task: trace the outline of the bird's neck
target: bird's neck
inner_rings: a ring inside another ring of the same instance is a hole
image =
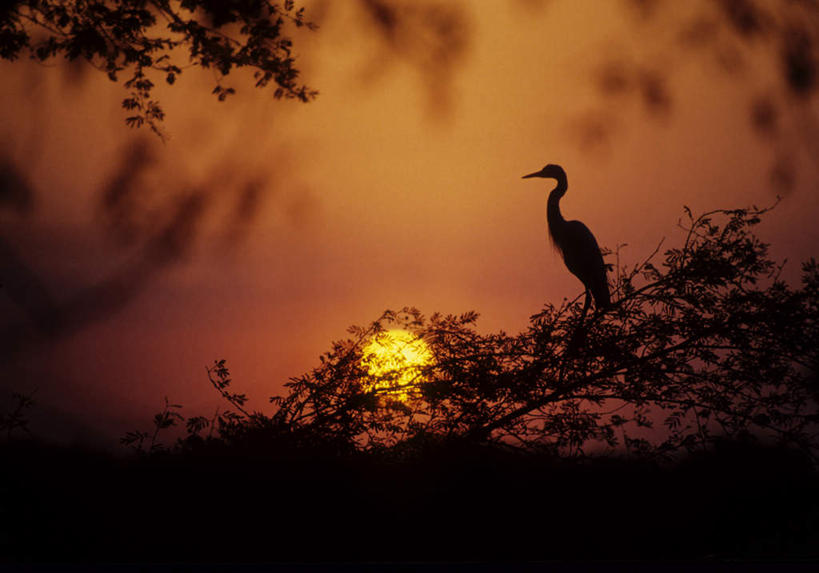
[[[547,207],[547,218],[550,231],[554,238],[557,227],[566,222],[560,210],[559,203],[560,200],[567,190],[567,183],[565,179],[559,179],[556,187],[551,192],[548,198]]]

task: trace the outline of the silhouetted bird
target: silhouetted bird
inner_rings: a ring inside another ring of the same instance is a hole
[[[539,171],[523,176],[524,179],[536,177],[557,179],[557,185],[549,194],[547,208],[547,216],[549,233],[555,245],[560,252],[569,271],[581,280],[586,290],[586,308],[589,303],[589,292],[593,297],[598,310],[609,308],[611,304],[605,266],[600,249],[594,236],[585,224],[576,220],[566,221],[560,211],[559,202],[568,189],[567,177],[563,168],[555,164],[549,164]]]

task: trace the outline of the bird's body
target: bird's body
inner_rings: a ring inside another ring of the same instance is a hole
[[[524,178],[537,177],[557,179],[557,186],[550,192],[547,204],[547,217],[549,234],[555,246],[560,252],[569,271],[580,279],[586,290],[593,297],[598,311],[611,306],[608,283],[606,277],[606,269],[599,246],[594,236],[585,224],[576,220],[566,221],[560,210],[559,202],[568,189],[566,173],[560,166],[549,164],[540,171],[524,176]]]

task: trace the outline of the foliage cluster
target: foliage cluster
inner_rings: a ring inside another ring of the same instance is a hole
[[[177,444],[183,449],[209,442],[227,444],[263,436],[322,442],[344,451],[404,451],[425,443],[456,440],[568,456],[582,456],[594,452],[627,451],[630,455],[664,459],[678,452],[705,449],[717,439],[764,438],[812,452],[816,444],[819,349],[819,267],[814,259],[803,264],[800,288],[791,287],[782,277],[783,266],[770,259],[767,245],[752,233],[766,209],[719,210],[695,216],[686,208],[683,243],[658,255],[660,248],[636,265],[618,265],[614,287],[616,303],[610,311],[585,314],[578,300],[543,307],[521,334],[481,333],[475,327],[477,314],[423,316],[418,310],[387,311],[369,326],[350,328],[351,337],[334,343],[315,369],[287,383],[288,395],[271,398],[276,410],[270,415],[246,410],[246,396],[230,393],[231,378],[223,360],[208,371],[212,383],[234,410],[209,419],[188,418],[188,435]],[[420,369],[412,396],[404,402],[392,398],[388,386],[404,374],[399,371],[383,373],[375,385],[362,362],[362,349],[374,335],[394,326],[410,330],[427,342],[436,360]],[[157,423],[170,425],[184,418],[166,410]],[[125,442],[138,447],[141,442],[133,437]]]
[[[275,86],[273,97],[310,101],[318,93],[299,81],[289,28],[315,27],[305,19],[303,8],[297,8],[293,0],[210,1],[203,0],[79,0],[68,2],[60,0],[11,0],[0,7],[0,58],[12,60],[27,50],[34,60],[45,61],[62,54],[69,60],[84,59],[116,81],[123,72],[129,75],[123,86],[130,91],[121,106],[131,114],[125,119],[128,126],[137,127],[146,124],[157,134],[165,113],[152,94],[155,85],[152,77],[159,75],[172,85],[187,67],[194,66],[215,70],[216,84],[212,92],[222,101],[235,92],[234,88],[224,85],[222,80],[235,68],[249,68],[253,71],[256,87]],[[186,52],[189,62],[183,64],[179,57]]]

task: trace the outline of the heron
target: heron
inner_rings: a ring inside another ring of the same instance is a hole
[[[606,276],[606,269],[599,246],[593,234],[585,224],[576,220],[567,221],[560,212],[559,201],[566,193],[568,186],[566,173],[560,165],[548,164],[541,170],[524,176],[521,178],[542,178],[555,179],[558,183],[548,196],[547,210],[548,231],[553,243],[560,253],[568,270],[584,284],[586,297],[584,311],[584,316],[590,304],[590,294],[594,299],[596,310],[601,311],[611,307],[609,288]]]

